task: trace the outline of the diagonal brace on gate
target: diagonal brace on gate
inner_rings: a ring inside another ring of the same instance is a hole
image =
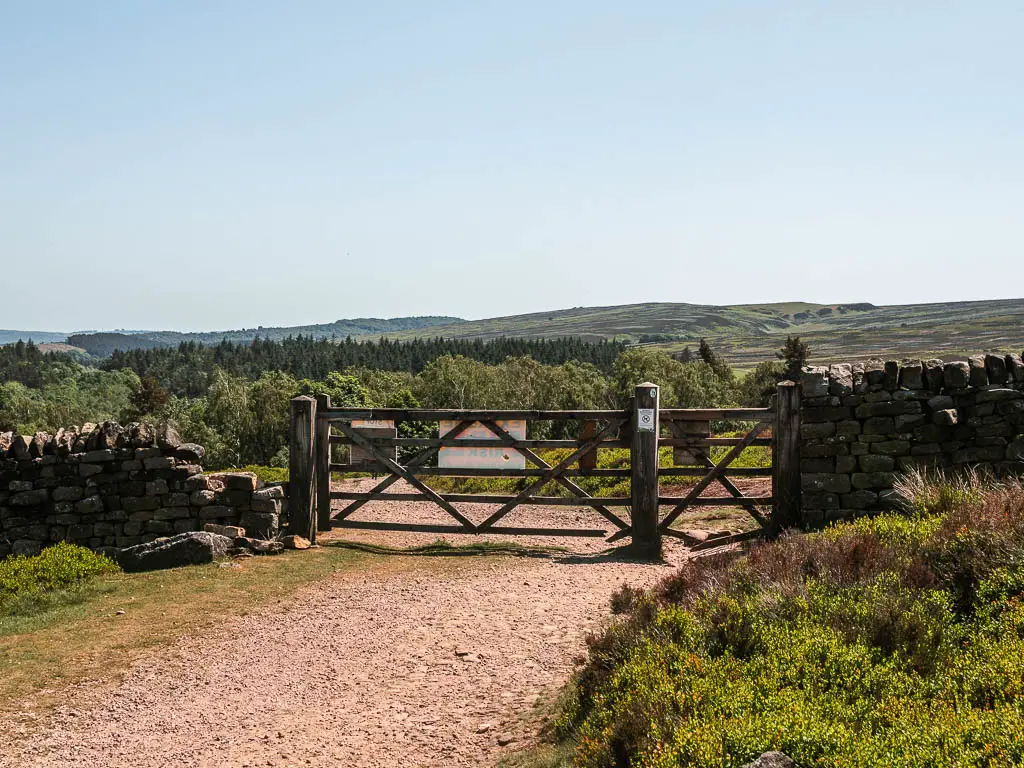
[[[623,419],[611,419],[607,425],[594,436],[588,439],[569,455],[554,466],[549,466],[537,480],[526,487],[514,498],[503,505],[494,513],[478,526],[478,530],[484,530],[489,528],[537,490],[552,480],[557,478],[584,454],[588,453],[601,442],[622,423]]]
[[[454,443],[455,439],[471,426],[472,422],[462,422],[440,439],[438,444],[427,448],[407,462],[406,468],[410,470],[425,464],[443,447]],[[341,510],[334,519],[343,520],[372,499],[360,499],[354,501]],[[381,493],[402,478],[398,475],[393,473],[369,491],[371,496]]]
[[[690,491],[687,495],[659,524],[659,530],[666,531],[686,508],[698,500],[701,493],[713,482],[717,480],[721,481],[727,468],[760,434],[765,429],[771,425],[767,422],[759,422],[739,443],[734,446],[717,465],[710,461],[713,467]]]
[[[529,448],[521,445],[517,439],[492,420],[487,420],[479,422],[500,439],[501,445],[513,448],[519,452],[540,469],[551,470],[552,466]],[[616,515],[607,507],[598,503],[590,503],[591,507],[619,529],[625,529],[630,526]],[[586,490],[568,478],[561,475],[557,475],[552,478],[576,495],[584,497],[593,497]]]
[[[762,528],[768,528],[771,523],[758,511],[756,500],[744,495],[742,490],[737,487],[728,477],[723,474],[717,478],[720,484],[733,496],[737,499],[738,504],[744,508]],[[695,451],[695,455],[708,470],[712,469],[716,466],[711,458],[702,451]]]
[[[381,452],[369,439],[365,437],[349,424],[337,421],[336,426],[350,439],[366,451],[380,464],[389,470],[395,479],[404,479],[424,496],[439,506],[466,528],[471,531],[476,529],[473,523],[463,515],[449,502],[420,480],[408,469]]]

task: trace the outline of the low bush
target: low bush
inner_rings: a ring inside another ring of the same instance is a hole
[[[118,572],[119,568],[113,561],[84,547],[62,542],[43,550],[39,555],[9,557],[0,561],[0,614],[7,615],[30,612],[51,601],[62,598],[98,575]]]
[[[1009,766],[1024,762],[1024,490],[1018,485],[982,488],[984,479],[916,478],[902,486],[908,512],[863,519],[811,535],[793,535],[745,552],[693,560],[646,595],[624,590],[615,595],[616,621],[589,641],[588,659],[575,681],[558,726],[567,743],[575,743],[574,765],[590,768],[609,766],[739,766],[767,750],[783,750],[803,766]]]

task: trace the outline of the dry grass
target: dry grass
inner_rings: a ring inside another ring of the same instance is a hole
[[[37,615],[0,618],[0,716],[27,710],[38,717],[59,701],[63,688],[85,682],[116,683],[129,665],[152,650],[169,645],[182,637],[206,631],[231,618],[289,599],[300,586],[367,562],[373,556],[332,546],[300,552],[289,552],[277,557],[248,559],[237,566],[210,565],[147,573],[101,576],[82,590],[77,601]],[[392,558],[388,565],[377,563],[378,567],[402,567],[399,560]]]

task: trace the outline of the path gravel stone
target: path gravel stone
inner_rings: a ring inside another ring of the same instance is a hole
[[[491,766],[502,754],[528,745],[538,723],[537,701],[554,694],[569,677],[588,632],[607,619],[609,596],[624,582],[642,587],[671,572],[670,566],[624,562],[600,554],[608,546],[600,539],[555,540],[575,551],[544,558],[496,557],[455,558],[379,556],[364,570],[343,572],[303,589],[287,604],[228,622],[215,636],[189,638],[130,669],[123,682],[100,697],[72,693],[47,728],[0,741],[0,766],[118,768],[302,766]],[[401,546],[436,541],[437,535],[344,530],[344,538]],[[560,515],[580,524],[604,524],[602,519],[586,510],[532,508],[516,523],[533,524]],[[669,560],[677,562],[686,554],[669,541]],[[387,517],[395,509],[372,513]]]

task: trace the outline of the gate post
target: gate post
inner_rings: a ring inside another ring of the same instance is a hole
[[[315,540],[316,529],[314,511],[315,485],[315,476],[313,459],[314,436],[316,409],[315,399],[307,396],[300,396],[290,400],[289,480],[289,511],[288,530],[289,534],[301,536],[311,541]]]
[[[329,395],[319,394],[316,398],[316,411],[314,453],[314,468],[316,488],[315,492],[316,504],[316,531],[329,531],[331,526],[330,469],[331,457],[330,434],[330,423],[326,418],[326,412],[331,406]]]
[[[773,527],[777,531],[802,525],[800,458],[801,391],[798,385],[790,381],[783,381],[777,385],[776,410],[773,439],[773,484],[772,495],[774,500]]]
[[[659,386],[648,382],[639,385],[635,388],[632,439],[630,459],[631,471],[631,507],[632,541],[631,548],[634,554],[645,559],[658,560],[662,556],[658,501],[659,491],[658,466],[659,410]]]

